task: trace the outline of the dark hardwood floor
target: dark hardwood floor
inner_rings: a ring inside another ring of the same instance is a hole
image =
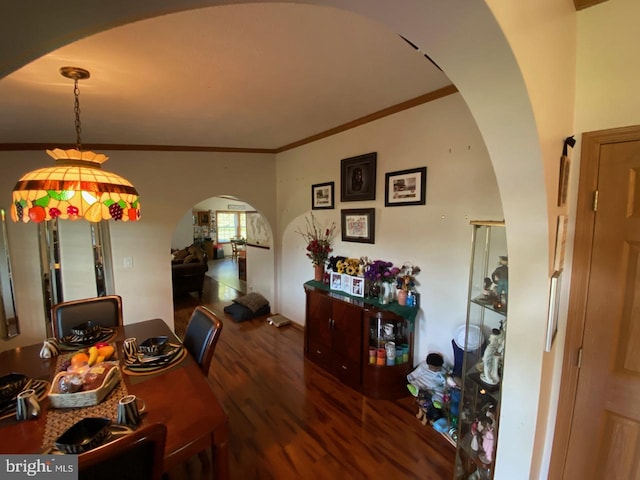
[[[303,329],[294,326],[276,327],[269,325],[264,317],[240,324],[225,316],[222,309],[240,294],[232,288],[206,276],[203,297],[199,300],[195,294],[175,298],[176,334],[181,335],[194,307],[202,303],[214,310],[224,321],[223,331],[216,349],[209,376],[212,386],[230,418],[230,463],[231,479],[424,479],[449,479],[453,477],[454,448],[430,426],[424,426],[414,417],[417,410],[413,397],[409,396],[396,401],[372,400],[345,386],[303,357]]]

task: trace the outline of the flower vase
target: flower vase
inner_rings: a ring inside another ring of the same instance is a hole
[[[314,265],[314,280],[320,282],[322,282],[324,277],[324,265]]]
[[[380,286],[380,294],[378,300],[380,304],[387,304],[391,302],[393,298],[393,294],[392,285],[387,282],[382,282]]]
[[[407,301],[408,291],[403,289],[398,289],[397,292],[397,300],[399,305],[406,305]]]
[[[379,281],[375,281],[371,283],[369,290],[369,297],[378,299],[380,294],[381,288],[380,283]]]

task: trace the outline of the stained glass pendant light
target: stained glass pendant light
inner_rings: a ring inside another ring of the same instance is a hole
[[[24,175],[14,186],[11,212],[12,219],[16,222],[40,222],[57,218],[75,220],[83,218],[91,222],[106,220],[136,221],[140,219],[140,207],[139,196],[134,186],[127,180],[120,176],[102,169],[101,164],[108,159],[107,155],[81,150],[80,134],[81,130],[78,81],[89,78],[91,74],[86,70],[76,67],[61,67],[60,72],[63,76],[74,80],[75,116],[75,123],[77,139],[76,148],[67,150],[59,149],[47,150],[47,154],[55,159],[55,166],[34,170]]]

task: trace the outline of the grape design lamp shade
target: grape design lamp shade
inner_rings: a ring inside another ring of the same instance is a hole
[[[46,152],[57,161],[55,166],[35,170],[28,173],[18,180],[13,191],[11,214],[13,221],[27,223],[31,221],[36,223],[57,218],[74,220],[83,219],[93,222],[104,220],[136,221],[140,219],[140,205],[138,192],[129,181],[120,176],[102,169],[100,165],[108,159],[107,155],[76,149],[53,149]]]

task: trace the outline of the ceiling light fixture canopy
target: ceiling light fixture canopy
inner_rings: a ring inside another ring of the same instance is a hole
[[[55,159],[55,166],[34,170],[21,177],[14,187],[11,214],[13,221],[26,223],[32,221],[37,223],[55,218],[76,220],[83,218],[91,222],[106,220],[136,221],[140,219],[140,205],[138,192],[129,181],[120,176],[102,169],[100,165],[108,159],[107,155],[81,150],[81,133],[78,80],[83,80],[91,77],[89,71],[76,67],[62,67],[59,72],[67,78],[74,79],[74,102],[76,137],[76,148],[65,150],[56,148],[45,152]]]

